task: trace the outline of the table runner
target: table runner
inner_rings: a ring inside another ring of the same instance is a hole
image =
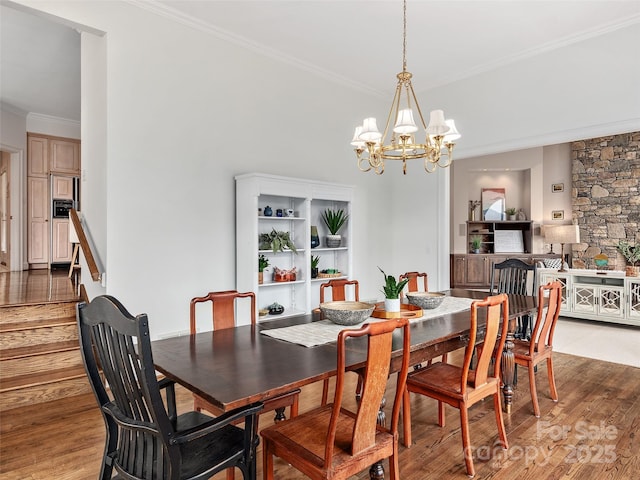
[[[362,324],[381,321],[385,321],[386,319],[370,317],[360,324],[349,327],[335,324],[329,320],[325,320],[309,323],[274,329],[266,329],[261,331],[262,334],[307,347],[311,347],[325,344],[337,341],[337,338],[340,331],[347,328],[359,328]],[[410,319],[410,322],[422,321],[461,311],[468,310],[474,299],[459,297],[446,296],[440,306],[434,309],[423,309],[423,316]]]

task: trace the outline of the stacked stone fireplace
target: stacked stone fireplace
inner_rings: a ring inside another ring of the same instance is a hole
[[[609,257],[610,268],[623,271],[627,263],[616,247],[620,240],[626,240],[633,245],[640,245],[640,131],[617,135],[572,142],[572,212],[574,221],[579,225],[581,244],[572,246],[575,267],[595,268],[593,257],[601,253]]]

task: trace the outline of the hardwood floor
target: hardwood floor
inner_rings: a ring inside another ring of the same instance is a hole
[[[526,371],[519,368],[520,380],[515,393],[512,413],[504,416],[510,448],[505,451],[496,445],[497,435],[491,401],[481,402],[470,410],[470,430],[477,479],[523,480],[554,479],[599,480],[603,479],[630,480],[639,478],[640,462],[640,368],[556,353],[554,357],[559,400],[556,404],[550,400],[546,368],[543,364],[536,374],[541,416],[538,420],[533,416]],[[17,408],[2,413],[0,419],[0,477],[4,480],[81,480],[97,478],[104,445],[104,424],[93,396],[89,394],[47,403],[43,405]],[[437,424],[437,405],[435,401],[415,395],[411,399],[414,443],[410,448],[400,447],[400,470],[402,480],[449,479],[467,479],[462,454],[458,411],[447,408],[447,426],[441,429]],[[322,385],[319,383],[303,388],[300,400],[300,412],[319,404]],[[306,477],[276,459],[276,479],[301,479]],[[177,391],[179,411],[185,411],[192,408],[191,394],[178,386]],[[0,290],[0,303],[19,294],[11,291],[5,282]],[[50,296],[54,290],[49,282],[39,278],[41,295]],[[261,428],[271,423],[270,415],[262,415]],[[258,459],[258,479],[262,476],[260,449]],[[460,361],[460,353],[449,356],[453,362]],[[368,479],[366,471],[353,478]],[[388,403],[394,393],[390,390],[387,394]],[[221,473],[214,479],[221,480],[226,477]],[[349,387],[355,389],[355,378]]]

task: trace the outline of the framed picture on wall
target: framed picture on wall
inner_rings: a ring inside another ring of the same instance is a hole
[[[483,220],[505,220],[505,188],[483,188],[481,196],[482,206]]]
[[[552,219],[555,220],[563,220],[564,218],[564,211],[562,210],[555,210],[557,211],[552,211]]]
[[[554,183],[556,184],[552,184],[552,192],[555,193],[563,192],[564,190],[564,184],[562,183]]]

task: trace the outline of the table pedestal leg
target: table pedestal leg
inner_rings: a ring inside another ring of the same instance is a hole
[[[502,355],[501,363],[503,387],[504,409],[507,414],[511,414],[511,409],[514,391],[515,362],[513,350],[514,348],[514,336],[513,332],[510,328],[506,338],[505,345]]]

